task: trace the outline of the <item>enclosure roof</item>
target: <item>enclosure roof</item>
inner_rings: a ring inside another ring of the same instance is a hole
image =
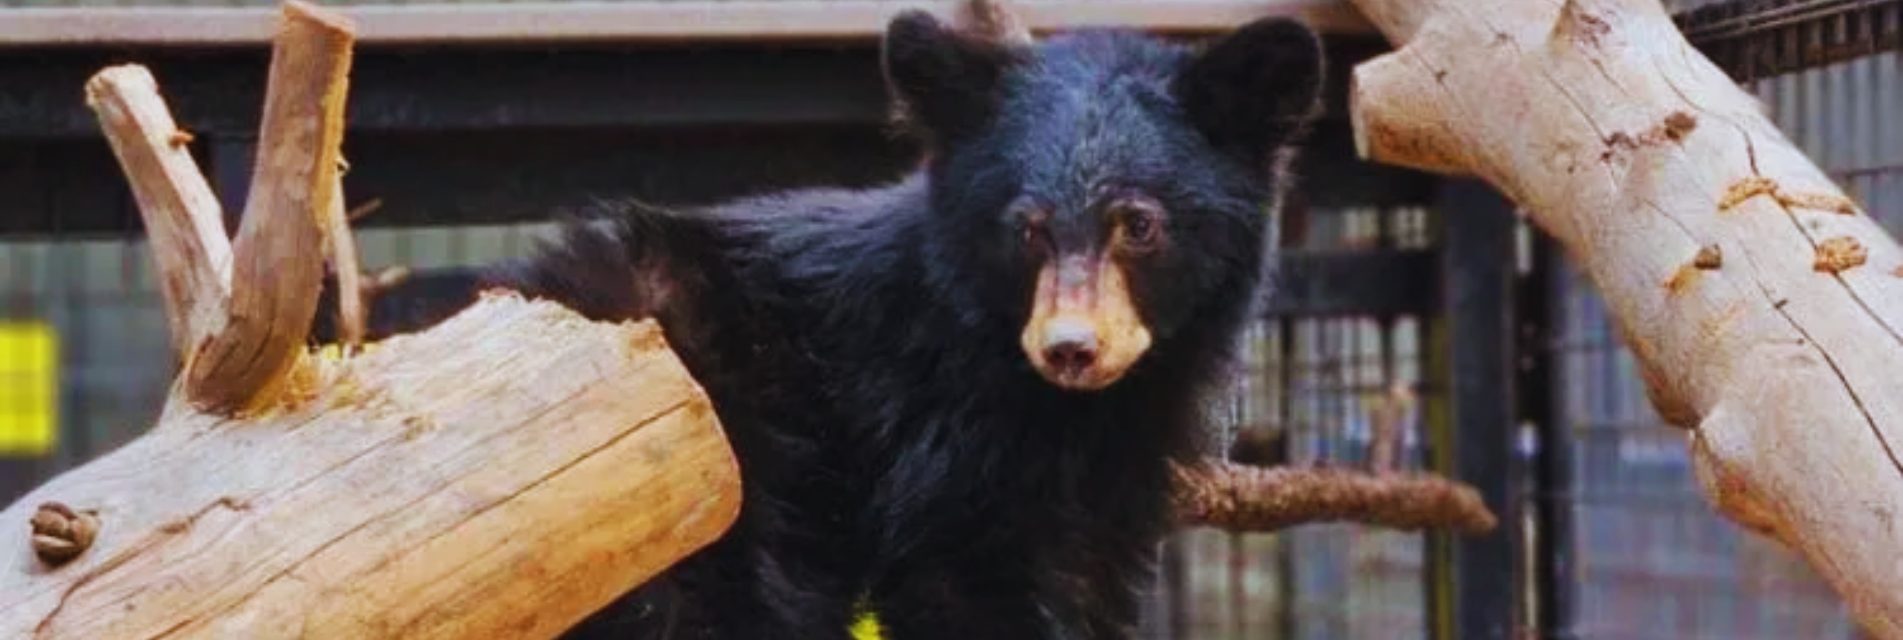
[[[922,7],[948,19],[955,17],[965,1],[898,2],[887,0],[679,0],[634,2],[536,2],[333,6],[356,20],[360,45],[403,44],[608,42],[874,40],[888,20],[901,7]],[[0,46],[263,46],[269,43],[277,10],[271,6],[216,7],[161,5],[79,6],[0,9]],[[1371,33],[1369,25],[1343,0],[1029,0],[1013,3],[1022,20],[1035,31],[1084,26],[1128,26],[1163,32],[1217,32],[1266,15],[1302,17],[1320,31],[1335,33]]]

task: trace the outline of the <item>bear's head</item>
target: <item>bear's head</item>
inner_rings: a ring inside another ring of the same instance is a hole
[[[1182,336],[1234,327],[1209,321],[1220,316],[1233,326],[1261,272],[1286,149],[1317,109],[1323,56],[1316,35],[1297,22],[1272,18],[1254,22],[1199,49],[1123,32],[1082,32],[1023,47],[950,30],[925,12],[910,11],[891,21],[883,45],[883,67],[904,122],[926,140],[930,156],[932,215],[927,239],[942,279],[973,295],[972,303],[1012,319],[1025,356],[1042,377],[1061,388],[1098,391],[1116,382],[1149,353],[1165,352]]]

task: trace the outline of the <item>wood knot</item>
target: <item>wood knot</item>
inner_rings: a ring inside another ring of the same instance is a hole
[[[60,565],[80,555],[92,545],[100,528],[100,523],[94,511],[78,512],[60,502],[48,502],[41,505],[31,518],[32,546],[40,560],[50,565]]]
[[[1718,206],[1721,211],[1728,210],[1754,197],[1761,195],[1775,194],[1777,190],[1777,183],[1771,179],[1760,176],[1751,176],[1729,185],[1721,198]]]
[[[1664,131],[1667,137],[1674,141],[1682,141],[1697,125],[1697,118],[1686,111],[1674,111],[1664,120]]]
[[[1601,140],[1605,148],[1600,157],[1601,161],[1610,161],[1617,153],[1634,151],[1642,147],[1653,147],[1682,142],[1685,137],[1698,125],[1695,117],[1685,111],[1674,111],[1662,121],[1634,134],[1621,131],[1615,131]]]
[[[1601,38],[1611,32],[1611,26],[1602,18],[1589,12],[1579,11],[1574,14],[1578,27],[1576,32],[1581,42],[1593,47],[1600,46]]]
[[[1839,236],[1824,240],[1817,245],[1814,269],[1820,272],[1837,273],[1863,265],[1868,259],[1867,249],[1854,238],[1847,236]]]
[[[1845,215],[1854,215],[1857,210],[1854,202],[1839,194],[1811,192],[1800,192],[1783,189],[1775,180],[1761,176],[1751,176],[1730,185],[1719,201],[1719,209],[1723,211],[1730,209],[1751,198],[1761,195],[1770,195],[1782,206],[1792,209],[1799,208],[1830,212]]]
[[[1637,144],[1631,136],[1622,131],[1615,131],[1601,141],[1606,148],[1599,157],[1602,162],[1609,162],[1620,150],[1630,150],[1636,148]]]
[[[1710,244],[1700,248],[1693,260],[1693,266],[1702,270],[1716,270],[1722,266],[1722,251],[1720,246],[1716,244]]]
[[[1788,207],[1809,209],[1830,212],[1845,215],[1854,215],[1856,211],[1855,203],[1849,199],[1840,195],[1825,193],[1814,193],[1778,191],[1776,195],[1779,202]]]

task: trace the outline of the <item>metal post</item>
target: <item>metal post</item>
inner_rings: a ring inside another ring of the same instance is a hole
[[[1536,536],[1533,545],[1534,566],[1529,567],[1536,607],[1529,623],[1540,639],[1569,638],[1573,620],[1573,503],[1571,459],[1574,442],[1557,409],[1562,391],[1557,385],[1553,365],[1558,329],[1558,293],[1563,291],[1557,247],[1544,234],[1534,234],[1529,271],[1522,275],[1519,296],[1520,330],[1519,415],[1536,430],[1538,447],[1533,459],[1531,498]]]
[[[1429,546],[1431,630],[1436,637],[1463,640],[1505,639],[1516,626],[1515,535],[1518,519],[1510,486],[1514,428],[1514,370],[1513,220],[1510,206],[1483,183],[1469,179],[1444,182],[1438,193],[1443,308],[1434,346],[1437,379],[1446,383],[1432,459],[1439,472],[1472,484],[1500,517],[1500,527],[1485,536],[1431,535]]]

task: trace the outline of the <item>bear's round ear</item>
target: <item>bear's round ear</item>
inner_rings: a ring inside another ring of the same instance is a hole
[[[902,12],[889,22],[883,41],[881,64],[902,122],[922,132],[933,143],[944,144],[973,134],[991,120],[998,108],[998,89],[1006,69],[1018,56],[1008,45],[950,30],[929,13],[915,9]]]
[[[1267,160],[1272,152],[1295,139],[1318,112],[1323,72],[1323,54],[1318,37],[1306,25],[1284,18],[1266,18],[1248,24],[1199,53],[1175,79],[1173,90],[1193,124],[1219,149],[1253,163]]]

